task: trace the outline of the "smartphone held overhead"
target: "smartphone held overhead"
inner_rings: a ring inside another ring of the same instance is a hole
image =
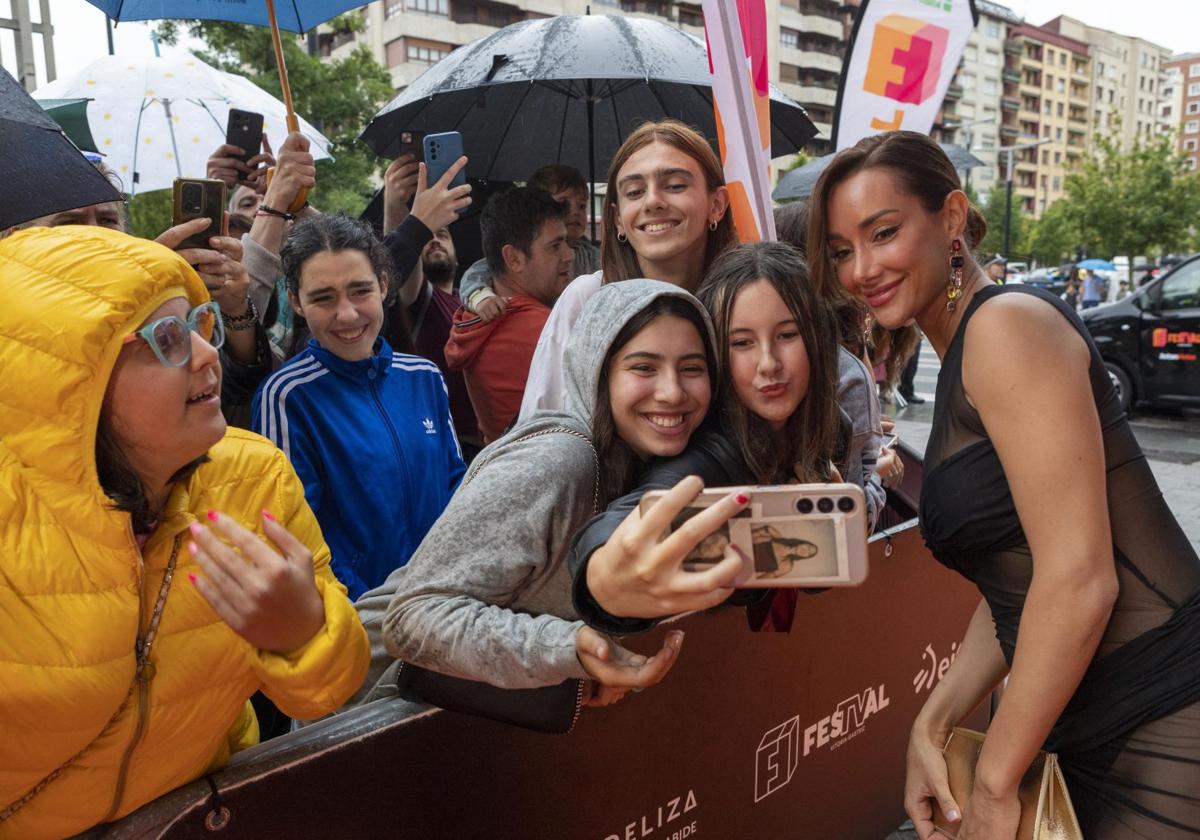
[[[226,143],[242,149],[243,154],[235,157],[247,165],[251,159],[261,153],[264,119],[263,114],[231,108],[229,112],[226,134]],[[248,174],[238,171],[238,183],[245,183]]]
[[[698,543],[682,564],[686,571],[703,571],[719,563],[731,547],[736,547],[745,562],[744,574],[737,584],[738,588],[788,588],[858,586],[867,576],[867,527],[866,502],[862,489],[852,484],[758,486],[751,492],[752,503]],[[679,513],[662,539],[710,506],[726,498],[735,488],[712,488],[704,491]],[[640,501],[643,515],[654,502],[666,495],[666,491],[650,491]]]
[[[427,184],[432,185],[438,182],[452,165],[463,155],[463,142],[462,135],[456,131],[426,135],[423,139],[424,158],[427,174]],[[450,189],[466,184],[465,169],[460,169],[449,184]],[[466,211],[466,207],[456,211],[462,216]]]

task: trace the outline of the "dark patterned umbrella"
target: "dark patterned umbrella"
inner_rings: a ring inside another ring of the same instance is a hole
[[[653,20],[610,15],[562,16],[516,23],[460,48],[430,68],[377,114],[361,136],[380,156],[395,158],[399,151],[401,131],[438,132],[456,130],[462,133],[470,176],[483,179],[522,180],[543,164],[561,163],[576,167],[595,183],[626,136],[643,121],[674,117],[699,129],[716,146],[716,134],[707,51],[703,40]],[[772,87],[770,107],[772,155],[795,153],[817,133],[802,107]]]

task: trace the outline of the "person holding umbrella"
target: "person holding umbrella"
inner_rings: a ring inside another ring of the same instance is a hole
[[[736,241],[722,167],[710,145],[698,132],[680,122],[670,119],[642,124],[623,143],[611,161],[604,204],[600,271],[576,278],[561,295],[543,329],[531,365],[518,421],[523,421],[541,409],[556,410],[562,407],[565,390],[562,361],[567,341],[585,303],[604,284],[636,278],[657,279],[694,292],[712,261]]]

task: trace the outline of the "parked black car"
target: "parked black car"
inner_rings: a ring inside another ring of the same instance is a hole
[[[1200,404],[1200,255],[1180,264],[1120,301],[1087,310],[1081,314],[1097,345],[1126,411],[1138,402],[1165,404]]]

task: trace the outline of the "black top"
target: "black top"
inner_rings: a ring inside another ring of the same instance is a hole
[[[988,602],[1005,659],[1011,664],[1034,563],[1001,463],[976,410],[969,404],[961,382],[963,349],[970,317],[988,301],[1001,294],[1029,294],[1055,307],[1088,344],[1091,357],[1089,376],[1103,437],[1111,527],[1119,594],[1094,660],[1050,736],[1046,747],[1060,754],[1086,837],[1165,837],[1183,825],[1200,833],[1200,628],[1200,560],[1168,508],[1127,421],[1100,356],[1079,316],[1059,298],[1033,286],[988,286],[973,297],[947,350],[938,379],[933,424],[925,456],[920,518],[924,539],[939,561],[975,582]],[[1062,527],[1071,528],[1072,511],[1062,510]],[[1061,481],[1074,480],[1065,470]]]

